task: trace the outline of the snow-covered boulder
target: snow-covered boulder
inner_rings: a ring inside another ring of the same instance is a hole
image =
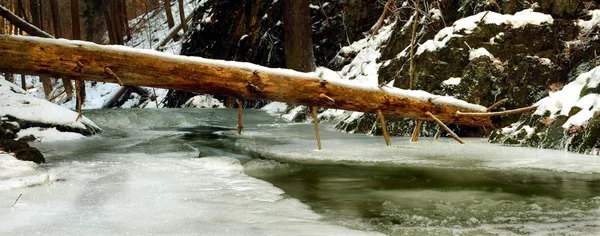
[[[552,92],[546,97],[537,102],[538,108],[532,116],[526,117],[513,125],[494,131],[489,141],[512,145],[529,146],[533,147],[563,149],[582,153],[595,154],[600,154],[600,91],[598,86],[600,82],[600,66],[581,74],[574,80],[556,92]]]
[[[76,120],[78,115],[76,112],[70,110],[47,101],[30,96],[23,90],[17,86],[5,80],[0,80],[0,121],[5,123],[9,122],[15,124],[20,129],[25,129],[33,127],[48,128],[56,128],[56,130],[63,132],[73,132],[88,136],[101,132],[102,130],[90,120],[85,117]]]

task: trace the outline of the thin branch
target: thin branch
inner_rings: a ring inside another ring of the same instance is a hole
[[[510,115],[519,114],[537,109],[537,106],[529,106],[531,107],[518,108],[518,109],[502,111],[503,112],[496,112],[476,113],[465,113],[458,111],[456,112],[457,116],[470,117],[488,117],[499,116]]]
[[[425,114],[431,118],[433,120],[442,128],[448,133],[458,142],[461,144],[464,144],[464,141],[459,137],[452,131],[440,120],[436,117],[430,112],[426,112]],[[437,132],[441,133],[440,131]]]
[[[491,106],[486,109],[486,112],[489,112],[499,106],[505,103],[508,99],[509,98],[504,98],[506,99],[503,99],[497,102]]]
[[[381,110],[377,110],[377,114],[379,118],[380,123],[381,123],[383,135],[387,146],[391,146],[391,144],[388,131],[387,129],[386,122],[383,115]]]

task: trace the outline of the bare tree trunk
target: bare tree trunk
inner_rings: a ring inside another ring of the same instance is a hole
[[[127,0],[120,0],[122,1],[121,4],[122,10],[121,14],[124,28],[125,32],[125,36],[127,36],[127,40],[129,40],[132,38],[131,29],[129,26],[128,15],[128,11]]]
[[[41,11],[40,0],[30,0],[30,9],[32,17],[32,23],[37,27],[42,30],[42,23],[41,25],[42,20],[41,15]],[[43,88],[46,100],[51,98],[52,90],[53,90],[52,81],[50,77],[46,76],[40,76],[40,78]]]
[[[312,36],[310,15],[309,0],[293,0],[295,1],[285,0],[283,6],[283,17],[285,40],[284,46],[286,63],[287,68],[303,72],[309,72],[314,71],[316,67],[314,57],[312,43]]]
[[[184,0],[178,0],[179,10],[180,21],[183,25],[184,34],[185,33],[187,33],[188,27],[187,28],[187,23],[185,23],[184,24],[186,16],[185,18],[184,4]]]
[[[29,0],[30,5],[30,9],[32,17],[32,21],[33,25],[39,28],[41,28],[40,8],[39,1],[40,0]]]
[[[167,19],[167,21],[169,29],[173,28],[175,26],[174,24],[174,20],[171,7],[171,0],[164,0],[164,5],[166,13]]]
[[[58,5],[57,0],[50,0],[51,9],[52,15],[52,20],[54,28],[55,34],[55,38],[59,38],[63,37],[61,24],[60,23],[60,17],[58,9]],[[66,94],[67,94],[68,99],[71,99],[73,95],[73,85],[72,85],[70,80],[69,79],[65,79],[63,78],[62,80]]]
[[[16,12],[18,16],[22,19],[25,19],[24,11],[23,7],[22,0],[17,0],[16,5],[17,10]],[[21,74],[20,76],[21,80],[21,87],[23,90],[27,90],[27,86],[25,76]],[[16,33],[19,35],[22,35],[23,31],[19,28],[18,28]]]
[[[116,40],[116,44],[123,45],[124,45],[123,34],[123,23],[121,13],[122,15],[122,10],[120,6],[121,0],[112,0],[111,6],[112,12],[112,16],[113,24]]]
[[[106,24],[110,42],[112,44],[117,44],[116,34],[114,26],[113,27],[114,22],[112,19],[110,12],[111,12],[110,4],[110,0],[102,0],[102,6]]]
[[[485,113],[486,107],[462,102],[452,102],[447,99],[432,99],[409,97],[401,90],[393,88],[357,88],[341,83],[331,82],[312,73],[303,73],[277,70],[248,64],[205,59],[192,59],[182,56],[164,55],[153,52],[145,52],[71,41],[0,35],[0,55],[3,55],[3,63],[0,63],[0,71],[15,73],[27,73],[39,75],[57,75],[67,77],[79,77],[89,80],[103,82],[121,82],[125,85],[156,87],[222,95],[248,99],[264,99],[313,106],[374,113],[381,110],[384,114],[422,120],[433,120],[426,114],[427,110],[444,123],[482,127],[491,125],[490,117],[467,117],[459,115],[457,111]],[[24,48],[28,50],[17,50]]]
[[[81,40],[81,35],[80,12],[80,0],[71,0],[71,7],[72,27],[73,39],[76,40]],[[77,88],[78,98],[76,102],[76,107],[80,108],[79,107],[83,104],[79,104],[81,98],[81,102],[85,102],[86,95],[85,86],[85,82],[82,80],[76,80],[75,83],[77,83]]]
[[[384,10],[377,22],[372,28],[373,30],[373,35],[377,34],[379,30],[383,25],[383,23],[388,14],[389,14],[392,3],[392,0],[388,0],[385,5],[384,8]]]

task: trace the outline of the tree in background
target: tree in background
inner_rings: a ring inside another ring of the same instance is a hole
[[[287,68],[303,72],[310,72],[315,70],[316,68],[312,44],[312,36],[310,15],[309,0],[293,0],[295,1],[285,0],[283,6],[283,17],[285,40],[284,46],[286,63]]]
[[[50,0],[50,4],[52,15],[52,19],[54,30],[55,36],[56,38],[60,38],[64,37],[63,35],[62,28],[60,22],[60,17],[58,9],[58,5],[57,0]],[[73,85],[72,85],[70,80],[68,79],[64,79],[65,78],[62,79],[66,94],[67,94],[67,99],[71,99],[73,94]]]
[[[81,40],[81,35],[80,12],[80,4],[79,0],[71,0],[71,9],[72,35],[73,35],[72,39],[77,40]],[[85,84],[84,80],[76,80],[77,94],[78,98],[75,106],[79,109],[83,104],[79,104],[84,102],[86,97]]]
[[[40,4],[40,0],[29,0],[31,16],[32,16],[32,23],[37,27],[43,30],[42,21],[41,8]],[[40,76],[40,80],[41,80],[45,96],[47,100],[51,99],[52,89],[53,91],[52,81],[50,77],[46,76]]]

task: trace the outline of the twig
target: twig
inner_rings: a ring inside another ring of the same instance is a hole
[[[383,115],[381,110],[377,110],[377,114],[379,118],[380,123],[381,123],[383,135],[387,146],[391,146],[391,144],[388,131],[387,129],[386,122]]]
[[[121,86],[123,86],[123,82],[121,80],[109,67],[105,67],[104,70],[107,74],[108,74]]]
[[[242,123],[242,117],[243,101],[240,99],[236,99],[238,106],[238,135],[241,135],[241,132],[244,127]]]
[[[518,108],[518,109],[502,111],[503,112],[494,112],[474,113],[464,113],[459,111],[458,110],[456,114],[459,116],[468,117],[486,117],[499,116],[508,115],[519,114],[537,109],[537,106],[529,106],[531,107]]]
[[[463,143],[465,142],[452,131],[440,120],[431,113],[429,112],[424,113],[431,118],[433,120],[442,128],[448,133],[458,142],[461,144],[465,144]]]
[[[322,149],[321,140],[319,132],[319,123],[317,115],[317,108],[314,106],[311,107],[312,113],[312,114],[315,125],[316,139],[317,139],[318,149],[320,150]]]
[[[17,198],[12,206],[14,207],[15,206],[22,195],[21,193]]]
[[[412,139],[411,137],[411,142],[417,142],[418,140],[421,127],[422,123],[422,120],[417,120],[417,121],[414,131],[413,129]]]
[[[495,103],[491,106],[486,109],[486,112],[490,112],[490,111],[506,102],[508,99],[509,98],[504,98],[506,99],[503,99]]]

